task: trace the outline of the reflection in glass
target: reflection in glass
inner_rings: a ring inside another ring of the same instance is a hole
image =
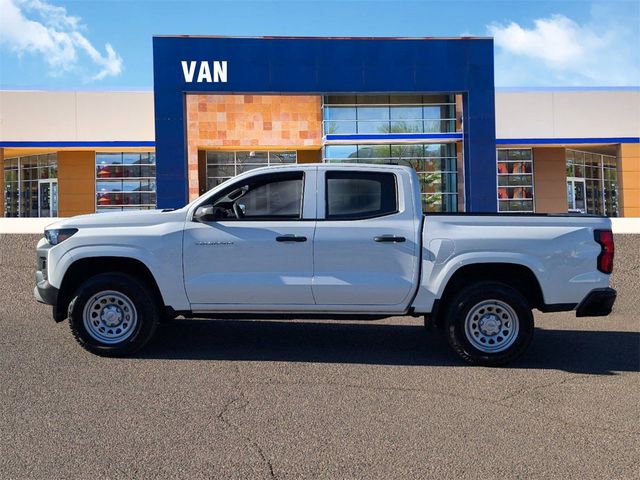
[[[413,167],[417,172],[420,182],[425,212],[457,212],[458,193],[457,158],[456,144],[451,142],[446,144],[372,144],[350,145],[325,145],[324,150],[324,161],[331,163],[353,162],[373,164],[395,164]]]
[[[218,186],[225,181],[241,173],[265,166],[272,165],[291,164],[297,162],[297,151],[270,151],[266,150],[246,151],[206,151],[206,181],[207,189],[211,189]]]
[[[617,158],[613,156],[570,149],[566,149],[567,193],[570,211],[575,203],[572,199],[575,195],[575,183],[584,184],[584,209],[585,213],[612,216],[617,216],[619,212],[617,170]]]
[[[497,149],[497,188],[498,212],[534,212],[533,165],[533,158],[531,149]]]
[[[360,96],[328,96],[324,98],[323,111],[324,134],[381,134],[404,133],[443,133],[456,131],[456,112],[455,97],[451,95],[364,95]]]
[[[156,202],[156,188],[155,177],[156,173],[155,160],[155,152],[96,152],[96,212],[113,211],[129,209],[148,209],[155,208]]]
[[[50,153],[20,157],[6,158],[4,162],[3,174],[4,178],[4,216],[9,217],[29,217],[48,216],[57,215],[57,153]],[[42,190],[41,207],[39,209],[39,197]]]

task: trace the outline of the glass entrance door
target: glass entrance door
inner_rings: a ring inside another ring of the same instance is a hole
[[[568,177],[567,180],[567,195],[568,211],[571,213],[586,213],[586,183],[585,179],[572,177]]]
[[[58,217],[58,187],[57,180],[39,180],[38,199],[38,217]]]

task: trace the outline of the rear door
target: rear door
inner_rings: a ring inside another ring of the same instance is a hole
[[[408,304],[418,282],[419,232],[419,222],[412,202],[413,194],[404,190],[411,188],[409,172],[381,169],[362,170],[342,168],[332,170],[328,165],[318,170],[318,206],[319,216],[314,239],[314,265],[313,294],[318,305],[362,306],[361,311],[375,311],[377,306],[398,306],[401,311]],[[403,181],[400,174],[406,174]]]
[[[307,169],[255,175],[235,182],[212,197],[206,203],[214,206],[218,220],[205,222],[187,221],[184,234],[184,272],[186,293],[195,310],[242,310],[249,306],[268,305],[278,306],[277,310],[295,309],[296,305],[314,305],[311,287],[313,268],[312,243],[315,225],[315,197],[316,169]]]

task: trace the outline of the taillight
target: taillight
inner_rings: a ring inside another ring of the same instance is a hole
[[[599,271],[607,274],[611,274],[613,269],[613,263],[615,248],[613,234],[611,230],[595,230],[595,240],[601,247],[601,252],[597,259],[597,267]]]

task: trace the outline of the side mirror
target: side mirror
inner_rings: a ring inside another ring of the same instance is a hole
[[[193,221],[204,222],[210,222],[216,220],[215,216],[214,207],[211,205],[204,205],[206,206],[201,206],[197,208],[193,216]]]

